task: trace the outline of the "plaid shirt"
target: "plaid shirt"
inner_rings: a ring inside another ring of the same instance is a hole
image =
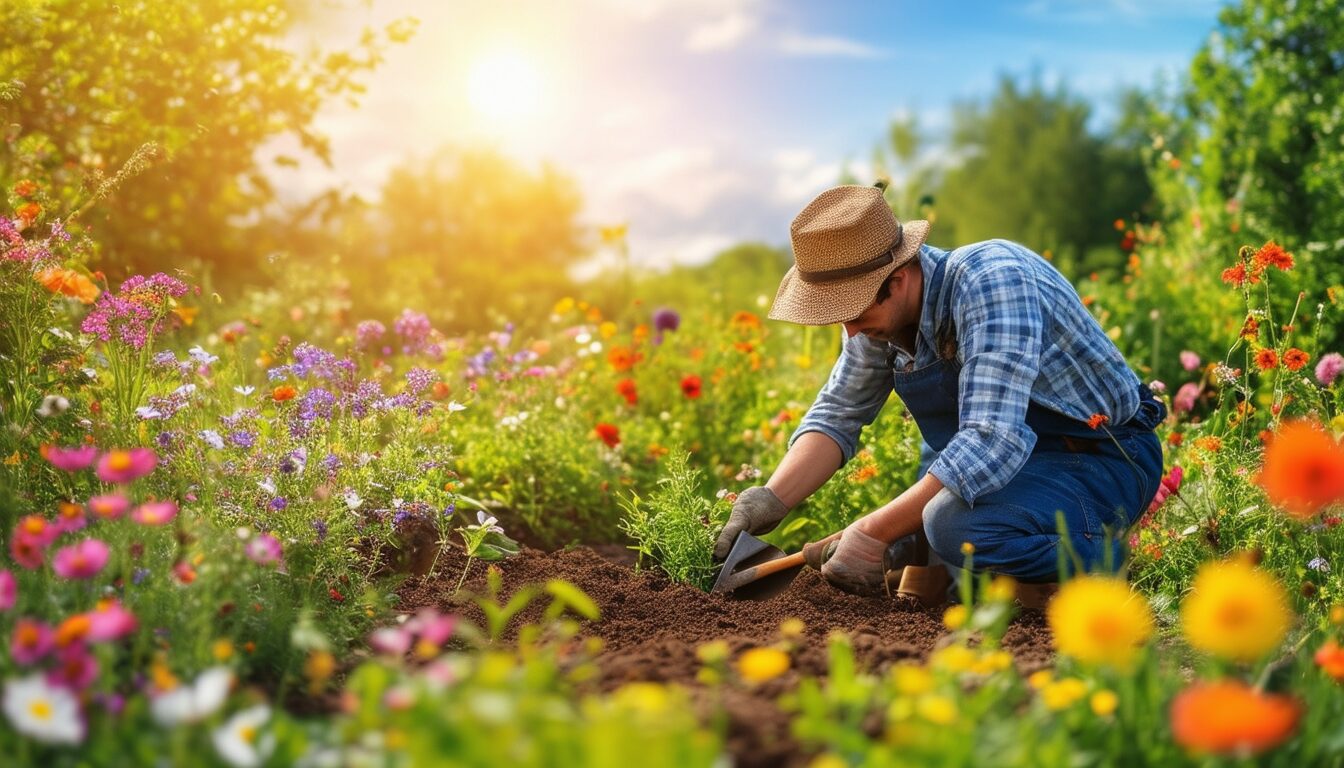
[[[838,444],[847,463],[856,452],[861,429],[873,421],[893,390],[892,368],[910,370],[936,364],[935,329],[956,328],[956,356],[962,367],[958,381],[959,429],[928,470],[968,503],[1005,486],[1026,462],[1038,437],[1023,421],[1030,401],[1083,422],[1098,412],[1117,425],[1130,419],[1139,408],[1138,377],[1086,308],[1069,282],[1045,260],[1020,244],[993,239],[947,252],[924,244],[919,256],[924,276],[923,307],[914,358],[899,347],[858,335],[847,339],[824,387],[789,442],[810,431],[823,432]],[[936,285],[930,278],[941,261],[948,260],[943,277]]]

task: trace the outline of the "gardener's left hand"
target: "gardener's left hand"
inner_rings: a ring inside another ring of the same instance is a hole
[[[860,521],[856,521],[845,529],[829,557],[825,558],[821,570],[822,575],[831,585],[849,593],[864,596],[876,596],[884,594],[885,588],[884,554],[888,544],[867,534],[859,528]]]

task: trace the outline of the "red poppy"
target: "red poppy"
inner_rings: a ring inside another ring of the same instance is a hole
[[[702,390],[702,381],[700,376],[696,375],[687,375],[681,380],[680,385],[682,391],[685,396],[692,399],[698,398],[701,394]]]
[[[634,405],[637,403],[637,390],[635,381],[629,378],[625,378],[616,383],[616,390],[629,404]]]
[[[273,389],[272,397],[275,402],[283,402],[292,399],[298,394],[295,387],[288,385],[281,385]]]
[[[621,442],[619,428],[615,425],[608,423],[598,423],[594,428],[597,435],[608,447],[614,448]]]

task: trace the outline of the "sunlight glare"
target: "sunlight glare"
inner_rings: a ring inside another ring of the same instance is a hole
[[[474,62],[468,75],[467,92],[470,105],[480,116],[492,122],[499,122],[531,116],[539,109],[541,98],[539,70],[530,59],[516,50],[500,49],[483,55]]]

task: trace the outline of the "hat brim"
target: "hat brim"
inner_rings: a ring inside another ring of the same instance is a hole
[[[806,325],[828,325],[852,320],[868,308],[873,302],[879,287],[892,272],[916,258],[929,233],[930,223],[924,220],[914,220],[903,224],[904,237],[900,248],[891,264],[875,271],[848,279],[824,283],[810,283],[798,278],[796,265],[788,270],[781,281],[777,294],[768,315],[770,319],[781,320]]]

